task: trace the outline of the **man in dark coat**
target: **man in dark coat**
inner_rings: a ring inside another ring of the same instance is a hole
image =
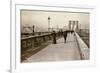
[[[56,44],[56,32],[54,30],[52,34],[53,38],[53,44]]]
[[[71,34],[75,33],[74,32],[74,30],[71,30]]]
[[[65,31],[63,33],[64,39],[64,43],[66,43],[67,33],[69,32]]]

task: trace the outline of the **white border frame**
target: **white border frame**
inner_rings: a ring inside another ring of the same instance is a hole
[[[12,56],[11,59],[11,70],[12,72],[27,71],[41,70],[50,69],[58,69],[65,68],[63,69],[70,68],[76,68],[83,67],[94,66],[95,64],[95,49],[94,51],[95,45],[95,36],[94,38],[95,32],[94,33],[95,29],[94,27],[95,27],[94,23],[95,25],[95,7],[77,7],[76,5],[72,7],[73,6],[49,6],[33,5],[29,5],[19,4],[15,4],[15,7],[13,8],[14,10],[12,12],[12,20],[11,18],[12,22],[11,21],[12,27],[11,26],[12,31],[12,35],[11,33],[12,38],[11,38],[12,40],[11,49],[12,47],[11,52],[12,53],[11,56]],[[20,9],[38,10],[42,10],[57,11],[66,11],[81,12],[89,12],[90,14],[90,34],[91,32],[90,37],[90,49],[91,47],[90,54],[90,60],[76,61],[71,61],[55,62],[49,62],[33,63],[29,63],[23,64],[25,63],[20,63],[20,42],[19,44],[20,40]]]

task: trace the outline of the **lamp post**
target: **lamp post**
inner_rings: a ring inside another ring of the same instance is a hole
[[[69,20],[69,24],[68,27],[69,25],[69,30],[71,30],[71,20]]]
[[[52,18],[48,17],[48,32],[50,32],[49,28],[50,30],[50,19]]]

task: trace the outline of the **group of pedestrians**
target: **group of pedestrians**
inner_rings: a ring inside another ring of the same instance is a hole
[[[62,32],[64,33],[62,34],[64,38],[64,43],[66,43],[66,39],[67,39],[69,33],[73,34],[74,31],[72,30],[67,30]],[[56,33],[55,31],[52,32],[53,40],[53,44],[54,44],[58,43],[56,41],[56,36],[57,38]]]

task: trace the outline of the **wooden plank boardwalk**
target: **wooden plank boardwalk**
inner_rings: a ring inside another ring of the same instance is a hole
[[[29,62],[29,63],[32,62],[41,62],[45,61],[43,62],[52,61],[60,61],[75,60],[80,60],[80,55],[77,43],[75,38],[73,34],[69,33],[65,44],[64,42],[64,38],[63,37],[57,40],[57,44],[51,44],[46,47],[40,51],[28,58],[27,60],[23,61],[24,63]]]

